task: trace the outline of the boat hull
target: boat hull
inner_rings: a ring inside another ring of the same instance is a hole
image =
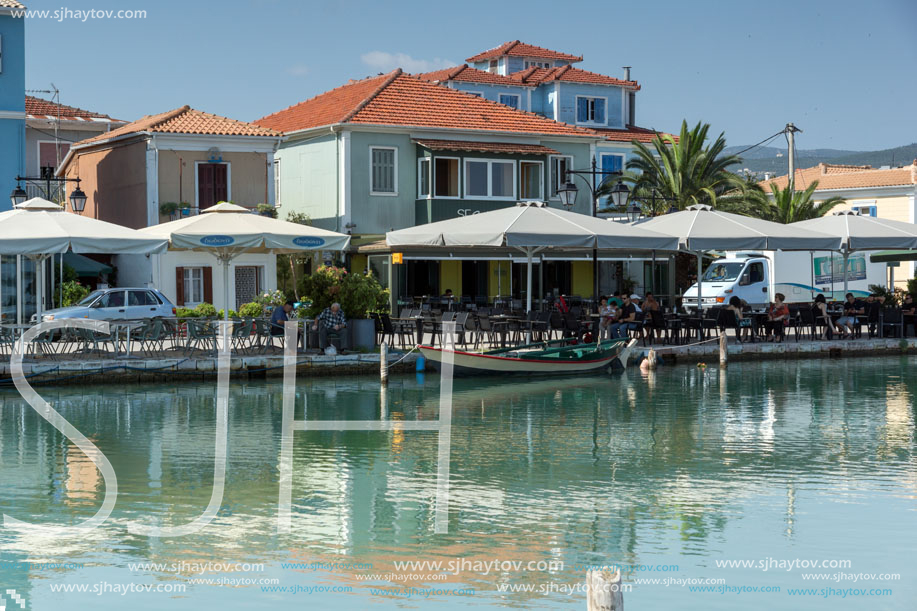
[[[536,375],[558,375],[599,372],[608,368],[622,357],[625,361],[631,348],[635,342],[633,340],[618,349],[597,354],[595,358],[587,358],[579,360],[569,360],[524,358],[459,351],[445,353],[453,358],[454,375],[498,375],[513,374]],[[439,370],[442,364],[444,355],[443,349],[426,346],[419,346],[420,351],[429,363]]]

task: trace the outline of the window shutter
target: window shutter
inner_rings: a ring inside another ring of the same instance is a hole
[[[176,306],[184,306],[185,302],[184,289],[184,267],[176,267]]]
[[[606,123],[605,114],[605,100],[601,99],[594,99],[594,114],[595,116],[594,121],[597,123],[604,124]]]
[[[228,166],[224,164],[218,164],[214,166],[214,181],[213,185],[214,195],[214,205],[222,201],[228,201]]]
[[[213,305],[212,267],[207,266],[202,268],[203,278],[203,297],[204,301]]]
[[[589,100],[586,98],[579,97],[581,98],[577,98],[577,122],[589,122],[588,107]]]

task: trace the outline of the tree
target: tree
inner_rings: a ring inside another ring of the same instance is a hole
[[[838,205],[844,202],[842,198],[835,196],[821,202],[815,202],[812,198],[819,183],[815,180],[803,191],[795,191],[788,186],[780,190],[773,182],[770,186],[772,197],[768,197],[765,213],[761,218],[785,224],[822,217]]]
[[[747,189],[742,178],[728,170],[730,166],[740,163],[741,159],[735,155],[723,155],[726,144],[723,132],[711,144],[707,144],[709,125],[698,122],[691,130],[683,120],[678,140],[668,134],[656,134],[650,146],[634,141],[634,157],[627,162],[627,171],[622,180],[632,185],[631,201],[640,202],[647,214],[658,214],[673,206],[680,210],[694,204],[706,204],[720,209],[740,212],[747,204]],[[600,196],[608,196],[617,180],[608,178],[600,187]],[[656,210],[648,210],[654,189],[657,197]]]
[[[287,255],[277,255],[277,269],[278,285],[282,287],[287,298],[295,300],[298,296],[295,294],[298,281],[296,275],[296,266],[303,266],[311,254],[298,255],[294,254]],[[305,225],[311,225],[312,221],[308,214],[300,212],[290,211],[285,220],[289,222]]]

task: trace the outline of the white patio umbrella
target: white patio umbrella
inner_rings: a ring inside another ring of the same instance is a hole
[[[844,276],[844,293],[848,291],[848,280],[847,267],[850,253],[854,251],[891,249],[910,250],[917,250],[917,224],[861,215],[858,211],[847,210],[836,212],[819,218],[796,222],[789,225],[808,230],[817,231],[841,238],[840,250],[844,258],[843,272]]]
[[[230,298],[229,291],[229,266],[235,257],[244,253],[261,253],[284,254],[318,250],[344,250],[349,243],[351,236],[301,224],[284,221],[253,213],[247,208],[224,202],[206,209],[199,215],[153,226],[140,230],[144,234],[169,241],[169,250],[207,252],[214,255],[223,268],[224,300],[224,320],[228,320]]]
[[[0,213],[0,255],[24,255],[35,260],[38,285],[37,308],[40,317],[42,310],[41,298],[44,284],[42,276],[43,261],[55,254],[70,252],[79,253],[114,253],[139,254],[158,253],[164,251],[168,244],[166,240],[143,234],[134,229],[68,212],[62,206],[41,198],[34,198],[16,206],[13,210]]]
[[[607,250],[616,249],[677,250],[678,239],[653,231],[572,212],[551,208],[542,202],[520,202],[517,206],[427,224],[386,233],[386,242],[391,247],[453,246],[458,247],[503,247],[517,249],[525,253],[527,261],[527,311],[531,311],[532,279],[532,257],[548,247],[573,249],[577,248]]]
[[[698,295],[698,313],[702,313],[702,252],[712,250],[834,250],[840,245],[840,238],[808,229],[715,210],[711,206],[698,204],[684,210],[636,222],[636,226],[678,237],[681,247],[694,253],[697,259]]]

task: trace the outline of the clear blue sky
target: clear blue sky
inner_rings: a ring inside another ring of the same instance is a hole
[[[789,120],[804,130],[797,140],[797,148],[881,149],[917,141],[914,102],[917,98],[917,4],[914,0],[721,2],[699,0],[654,2],[581,2],[415,1],[174,0],[23,0],[30,9],[144,9],[148,17],[138,20],[91,19],[87,21],[32,19],[27,22],[27,88],[44,89],[52,82],[61,90],[61,102],[131,120],[187,104],[199,109],[249,121],[339,85],[401,64],[410,71],[453,65],[482,50],[515,39],[584,56],[581,68],[617,76],[626,64],[643,86],[637,100],[637,124],[662,130],[676,130],[682,120],[711,122],[714,130],[726,132],[728,144],[752,144],[777,131]]]

